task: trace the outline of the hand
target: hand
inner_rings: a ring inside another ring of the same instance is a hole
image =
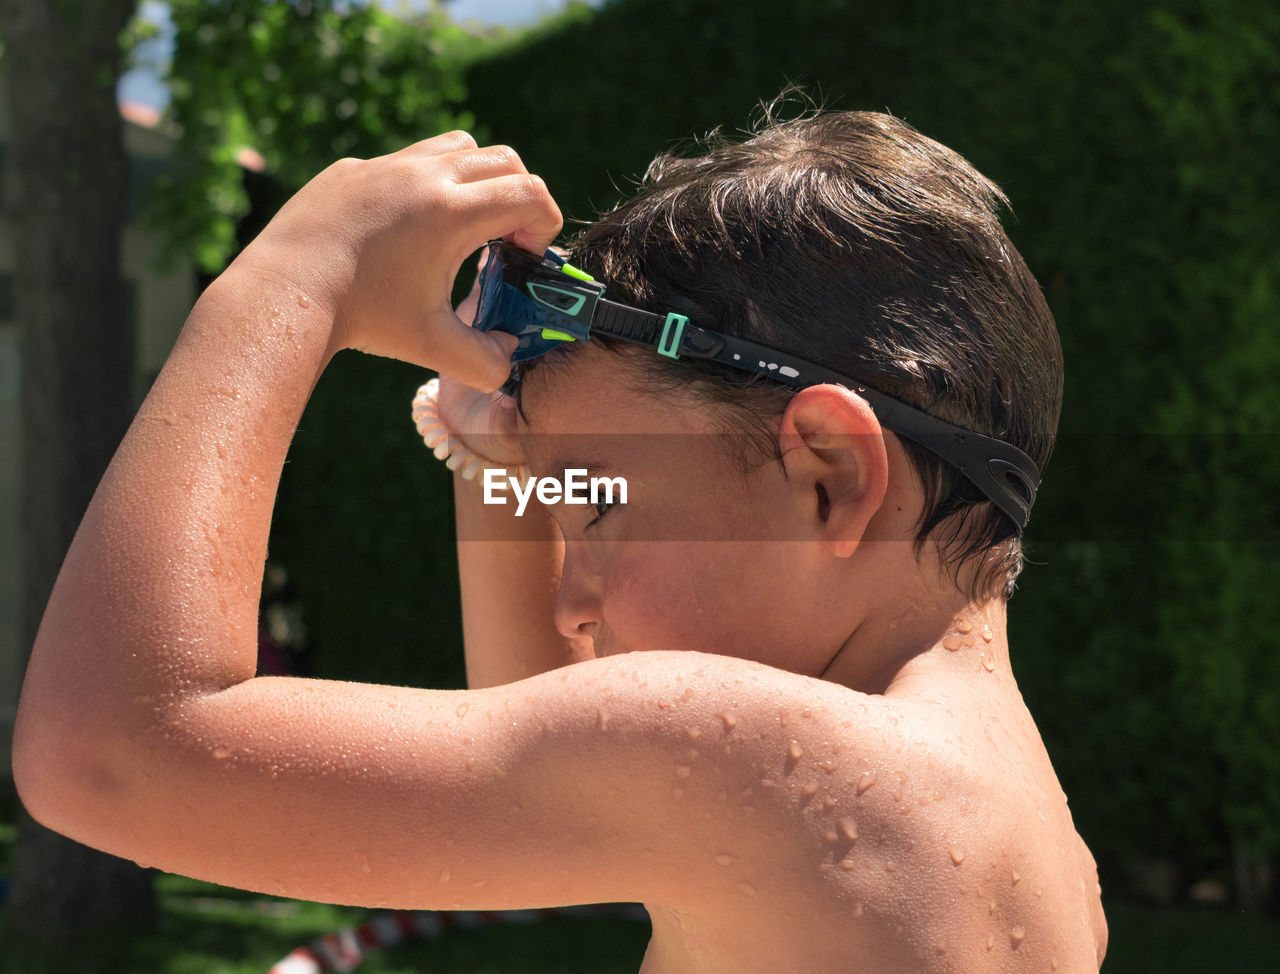
[[[328,349],[352,348],[399,359],[454,376],[475,388],[492,390],[506,378],[515,336],[474,331],[455,315],[449,304],[452,284],[464,259],[489,239],[502,237],[533,253],[543,251],[563,225],[560,213],[540,177],[529,174],[513,150],[502,146],[479,148],[468,133],[454,132],[421,142],[389,155],[368,160],[343,159],[327,168],[292,198],[235,264],[243,271],[288,280],[333,322]]]
[[[441,374],[438,401],[439,413],[447,428],[455,432],[468,448],[487,459],[514,469],[524,465],[524,455],[516,433],[516,400],[499,393],[486,393],[470,387],[452,377]],[[457,306],[456,314],[461,321],[469,324],[474,320],[479,294],[478,275],[468,296]],[[482,252],[477,271],[486,258]]]

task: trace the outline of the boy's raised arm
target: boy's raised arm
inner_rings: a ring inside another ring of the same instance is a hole
[[[511,341],[467,329],[448,306],[450,283],[462,260],[486,239],[503,235],[529,250],[544,248],[560,227],[556,205],[508,149],[477,150],[467,136],[453,135],[418,144],[392,156],[336,164],[308,185],[201,299],[94,496],[60,573],[33,650],[15,727],[14,772],[20,796],[37,821],[88,845],[169,871],[285,896],[376,906],[478,909],[642,899],[680,906],[766,888],[786,865],[789,846],[764,840],[793,818],[805,797],[794,775],[785,787],[763,787],[762,773],[782,781],[796,752],[836,765],[829,728],[848,704],[847,690],[730,658],[664,651],[584,662],[506,685],[464,692],[255,676],[257,602],[273,498],[291,436],[315,380],[334,351],[347,346],[393,356],[493,389],[507,373]],[[773,714],[802,702],[818,719],[787,728]]]

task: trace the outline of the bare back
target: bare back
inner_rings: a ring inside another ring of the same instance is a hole
[[[1063,793],[1011,675],[987,673],[988,683],[970,689],[953,680],[870,698],[851,693],[847,714],[793,702],[772,716],[782,737],[796,735],[778,759],[759,769],[759,780],[742,794],[703,796],[710,817],[726,804],[753,805],[759,828],[725,840],[714,859],[727,880],[711,889],[689,889],[689,906],[649,905],[655,931],[642,970],[646,974],[733,974],[846,971],[1097,971],[1107,940],[1094,861],[1076,832]],[[842,743],[852,721],[878,723],[885,747],[873,755],[854,755]]]

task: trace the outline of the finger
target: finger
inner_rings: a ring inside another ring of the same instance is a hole
[[[475,139],[470,133],[460,130],[456,130],[432,137],[412,144],[400,150],[395,154],[418,155],[430,155],[435,156],[474,149],[478,146]]]
[[[491,398],[489,406],[489,429],[504,449],[519,449],[516,420],[516,403],[514,399],[498,393]]]
[[[502,237],[516,246],[537,254],[542,254],[563,227],[563,219],[543,180],[536,175],[520,173],[466,183],[456,187],[458,201],[466,213],[469,231],[475,234],[477,244],[486,240]]]
[[[438,160],[451,170],[455,181],[459,183],[467,183],[512,174],[527,173],[527,169],[517,153],[510,146],[499,145],[450,153]]]

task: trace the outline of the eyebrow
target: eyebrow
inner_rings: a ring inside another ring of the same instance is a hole
[[[610,469],[610,465],[606,463],[595,461],[583,460],[575,458],[570,458],[563,460],[562,464],[554,464],[553,467],[562,471],[572,469],[585,469],[588,475],[593,475],[606,472]]]

